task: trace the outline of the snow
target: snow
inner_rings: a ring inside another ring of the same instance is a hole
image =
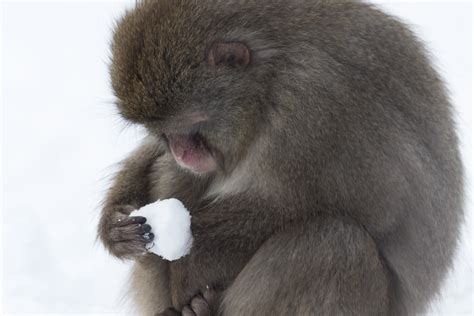
[[[120,1],[84,2],[71,1],[35,2],[14,1],[2,2],[1,95],[2,194],[1,215],[1,315],[16,314],[115,314],[130,315],[121,300],[124,296],[131,263],[113,259],[95,239],[101,201],[110,182],[110,177],[116,170],[116,163],[134,149],[144,135],[143,131],[127,125],[116,116],[107,70],[111,32],[114,22],[135,0]],[[423,3],[416,1],[399,2],[391,1],[383,3],[384,8],[414,25],[417,33],[426,41],[435,61],[449,86],[456,109],[467,181],[466,220],[456,261],[439,298],[433,305],[431,313],[435,315],[473,315],[473,230],[474,196],[473,192],[474,168],[474,109],[472,99],[472,5],[468,3],[449,2]]]
[[[146,218],[147,222],[152,228],[151,233],[155,234],[155,239],[148,248],[148,251],[156,254],[167,260],[172,261],[176,260],[188,254],[192,246],[191,219],[189,212],[179,199],[174,199],[159,200],[153,203],[147,205],[131,213],[130,216],[142,216]]]

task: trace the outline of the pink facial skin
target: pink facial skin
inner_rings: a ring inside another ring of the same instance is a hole
[[[190,170],[196,173],[206,173],[214,170],[217,168],[217,164],[209,149],[205,146],[203,142],[195,140],[191,135],[169,135],[168,139],[172,154],[177,163],[182,167]]]

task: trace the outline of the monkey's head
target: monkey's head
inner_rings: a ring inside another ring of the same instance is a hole
[[[409,123],[404,117],[407,113],[415,123],[436,110],[432,105],[421,108],[421,104],[436,104],[436,100],[428,100],[434,90],[440,91],[437,79],[415,38],[401,23],[363,2],[346,0],[268,0],[198,0],[144,0],[124,16],[117,26],[112,45],[111,77],[119,111],[126,119],[145,126],[150,132],[166,142],[178,164],[201,175],[216,171],[227,175],[242,162],[259,170],[248,170],[247,175],[259,173],[270,174],[286,188],[290,182],[306,184],[302,187],[327,187],[331,180],[337,188],[334,172],[328,172],[330,166],[346,175],[358,168],[344,166],[359,163],[361,171],[367,167],[366,156],[380,157],[380,152],[397,151],[395,140],[406,130],[422,128],[422,124],[414,124],[409,128],[401,129]],[[315,179],[326,183],[318,186]]]
[[[256,134],[267,104],[262,101],[266,92],[265,83],[267,74],[257,67],[253,51],[244,38],[237,36],[241,32],[226,21],[223,14],[218,20],[212,16],[221,14],[214,9],[207,8],[198,1],[163,1],[142,1],[119,22],[113,39],[112,50],[111,77],[119,111],[125,119],[143,125],[152,133],[164,139],[177,162],[184,167],[198,173],[232,169],[241,157],[246,154],[246,149]]]

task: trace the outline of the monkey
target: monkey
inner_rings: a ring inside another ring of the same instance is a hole
[[[110,75],[118,112],[126,121],[144,127],[146,136],[136,150],[123,161],[104,200],[97,234],[110,253],[118,258],[134,260],[129,292],[139,313],[145,315],[412,315],[425,312],[451,267],[463,214],[463,172],[452,105],[445,86],[421,40],[401,21],[366,2],[347,0],[199,0],[141,0],[117,22],[111,45]],[[146,243],[154,238],[144,217],[129,215],[131,211],[166,197],[180,199],[190,212],[194,243],[188,256],[170,262],[146,251]]]

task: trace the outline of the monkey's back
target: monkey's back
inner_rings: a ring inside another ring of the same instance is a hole
[[[392,308],[399,309],[395,314],[419,312],[438,290],[451,263],[457,240],[462,217],[463,189],[462,167],[451,106],[443,83],[434,69],[422,44],[402,23],[365,4],[349,2],[333,2],[304,1],[303,9],[297,4],[291,9],[286,8],[289,34],[284,40],[286,53],[282,69],[276,69],[276,103],[287,105],[276,110],[267,158],[274,163],[262,160],[267,172],[280,171],[273,176],[282,182],[281,192],[289,202],[301,201],[302,208],[351,217],[363,226],[375,240],[395,286],[393,295],[401,304]],[[291,18],[292,12],[300,12],[300,18]],[[291,199],[288,195],[288,187],[293,194]]]

